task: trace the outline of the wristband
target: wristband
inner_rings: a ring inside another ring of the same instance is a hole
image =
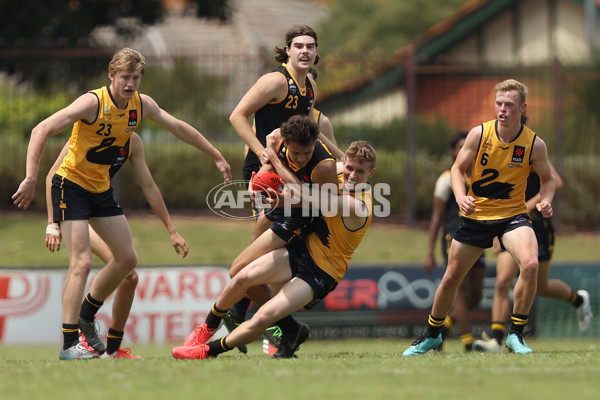
[[[53,224],[49,224],[46,229],[45,235],[51,235],[60,236],[61,234],[61,232],[59,228],[58,228]]]

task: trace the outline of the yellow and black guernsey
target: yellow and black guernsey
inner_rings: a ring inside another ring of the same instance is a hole
[[[116,105],[108,88],[103,87],[89,92],[97,96],[99,102],[96,120],[89,122],[80,120],[74,124],[67,154],[58,170],[57,174],[79,185],[92,193],[102,193],[110,188],[110,176],[109,171],[111,167],[122,153],[125,146],[141,121],[142,115],[142,102],[137,91],[124,109],[119,109]]]
[[[309,252],[315,264],[338,282],[342,279],[348,269],[348,265],[356,249],[362,240],[372,220],[373,203],[371,187],[369,185],[364,190],[353,192],[343,191],[344,194],[353,196],[361,201],[365,204],[368,211],[368,215],[363,226],[355,230],[351,230],[347,228],[344,222],[344,211],[339,209],[335,216],[320,218],[315,224],[315,230],[306,239]],[[341,173],[337,180],[343,183],[343,176]]]
[[[291,117],[295,115],[308,115],[314,101],[314,90],[310,80],[307,76],[304,82],[297,82],[295,77],[291,73],[286,63],[284,63],[272,72],[277,72],[281,74],[285,77],[287,84],[287,91],[283,99],[271,102],[265,105],[255,112],[255,118],[256,134],[257,138],[263,146],[266,146],[266,136],[279,127]],[[256,155],[250,150],[246,157],[245,166],[255,165],[257,171],[260,166],[260,163]]]
[[[497,131],[497,119],[482,124],[483,131],[474,165],[469,195],[475,198],[476,211],[467,218],[478,220],[499,220],[526,213],[525,193],[527,182],[531,169],[531,155],[534,142],[537,136],[533,131],[523,125],[515,138],[509,143],[504,143],[499,139]]]
[[[314,110],[314,118],[316,123],[319,124],[320,122],[321,112],[319,110],[315,109]]]
[[[109,175],[111,180],[128,159],[130,154],[131,140],[130,138],[126,143],[120,150],[116,158],[112,164],[109,169]]]

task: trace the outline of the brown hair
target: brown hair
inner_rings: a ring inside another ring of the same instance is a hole
[[[284,63],[288,61],[288,57],[286,49],[290,47],[294,38],[300,36],[309,36],[315,39],[315,46],[318,47],[318,43],[317,36],[316,32],[310,27],[306,25],[296,25],[287,32],[285,37],[286,47],[280,48],[276,46],[274,50],[275,52],[275,60],[279,62]],[[320,58],[318,54],[315,59],[314,65],[318,64]]]
[[[130,48],[123,48],[115,53],[113,57],[108,66],[109,72],[115,73],[121,71],[131,72],[138,71],[143,75],[145,71],[145,59],[143,55],[137,51]]]
[[[468,137],[468,132],[466,131],[459,131],[455,133],[454,133],[451,138],[450,137],[449,144],[451,149],[454,149],[460,141],[466,139],[467,135]]]
[[[306,146],[315,143],[319,133],[319,128],[315,121],[309,117],[304,115],[295,115],[290,117],[288,121],[282,124],[280,130],[281,136],[285,143],[293,142],[302,146]]]

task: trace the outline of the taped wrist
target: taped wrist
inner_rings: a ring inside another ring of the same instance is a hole
[[[45,234],[47,235],[51,235],[60,236],[61,234],[61,233],[60,229],[55,226],[55,224],[48,224]]]

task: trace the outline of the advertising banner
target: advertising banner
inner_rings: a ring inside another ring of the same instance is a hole
[[[335,290],[309,311],[299,311],[294,315],[311,326],[313,338],[393,337],[413,338],[420,335],[426,323],[436,290],[445,270],[437,267],[431,274],[426,274],[421,265],[394,265],[390,266],[351,266],[345,277]],[[222,266],[192,266],[186,267],[137,268],[139,280],[133,305],[125,332],[125,343],[146,343],[181,342],[204,318],[229,280],[228,269]],[[66,270],[32,269],[0,269],[0,344],[23,343],[60,343],[62,339],[61,326],[62,322],[61,293]],[[563,301],[552,299],[536,299],[527,328],[536,334],[543,335],[561,334],[571,336],[578,335],[575,309]],[[598,265],[566,264],[552,267],[551,276],[557,276],[576,289],[588,289],[592,297],[592,309],[599,309],[597,290],[600,285]],[[473,332],[477,336],[490,325],[495,281],[494,266],[487,267],[480,304],[470,314]],[[105,336],[110,323],[113,300],[111,295],[97,314],[99,332]],[[599,331],[593,325],[586,334],[595,335]],[[223,327],[216,337],[226,332]],[[256,309],[252,305],[249,315]],[[458,332],[451,332],[450,336],[456,336]]]
[[[136,343],[182,342],[185,338],[197,325],[201,323],[229,279],[227,267],[199,267],[141,268],[137,269],[139,280],[133,305],[125,330],[125,341]],[[0,270],[0,343],[60,343],[62,339],[61,327],[62,323],[61,293],[66,270]],[[110,323],[113,295],[103,305],[96,317],[99,331],[105,335]]]

